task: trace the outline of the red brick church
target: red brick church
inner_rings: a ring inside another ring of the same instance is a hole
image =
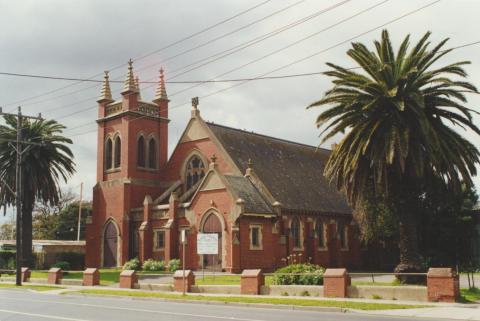
[[[138,83],[134,78],[131,60],[120,100],[113,100],[107,73],[104,81],[99,104],[98,124],[97,183],[93,190],[93,215],[87,219],[87,240],[86,266],[91,267],[109,267],[120,266],[131,258],[137,257],[142,261],[151,258],[167,261],[182,257],[181,230],[186,230],[186,266],[198,270],[202,265],[227,271],[238,272],[247,268],[261,268],[271,270],[291,262],[311,262],[327,267],[356,267],[362,263],[362,249],[357,238],[357,229],[352,220],[352,213],[343,196],[328,184],[323,175],[323,168],[329,154],[328,150],[207,122],[201,117],[197,99],[192,100],[191,118],[176,147],[168,158],[168,100],[162,70],[153,102],[141,100]],[[219,241],[219,256],[207,255],[203,257],[197,254],[196,237],[198,232],[217,233]]]

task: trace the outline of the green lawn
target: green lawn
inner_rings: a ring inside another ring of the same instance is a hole
[[[108,285],[114,283],[119,283],[119,276],[122,270],[116,269],[100,269],[100,283],[103,285]],[[83,279],[83,271],[65,271],[63,277],[65,279],[76,279],[80,280]],[[31,271],[31,278],[44,278],[46,279],[48,275],[48,271]]]
[[[201,273],[200,273],[196,275],[195,281],[196,285],[240,285],[240,275],[217,275],[219,276],[206,275],[203,279]]]
[[[480,289],[478,288],[474,288],[470,289],[461,289],[461,296],[464,302],[475,302],[480,301]]]
[[[38,291],[48,291],[52,290],[65,289],[65,288],[57,286],[47,286],[27,285],[17,286],[14,284],[10,284],[0,283],[0,288],[7,288],[26,289],[30,289]]]
[[[212,301],[227,303],[241,303],[287,305],[318,307],[333,307],[366,310],[377,310],[400,309],[421,308],[429,306],[425,305],[410,305],[396,304],[372,303],[321,300],[303,299],[291,299],[275,298],[261,297],[217,296],[185,295],[156,292],[132,291],[108,290],[98,290],[85,290],[70,292],[71,293],[76,293],[102,295],[124,296],[133,297],[142,297],[159,298],[171,300],[181,300]]]

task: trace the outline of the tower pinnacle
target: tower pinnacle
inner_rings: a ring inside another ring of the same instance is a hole
[[[154,101],[159,100],[168,100],[168,99],[166,91],[164,75],[164,71],[162,67],[159,72],[160,72],[160,76],[159,81],[155,94]]]
[[[128,63],[128,70],[126,78],[124,84],[124,88],[121,94],[126,94],[130,93],[137,92],[135,82],[133,71],[133,62],[131,58]]]
[[[108,71],[104,71],[104,80],[103,82],[100,96],[97,101],[100,102],[108,101],[112,101],[112,96],[109,82],[109,78]]]

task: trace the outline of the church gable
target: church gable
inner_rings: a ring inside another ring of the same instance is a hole
[[[191,118],[191,119],[184,132],[181,138],[180,139],[179,144],[192,141],[200,140],[204,139],[209,138],[209,134],[206,129],[201,123],[201,121],[197,118]]]

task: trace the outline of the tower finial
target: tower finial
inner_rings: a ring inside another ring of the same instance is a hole
[[[102,85],[101,94],[97,101],[99,102],[106,101],[111,101],[112,99],[111,89],[110,88],[108,71],[104,71],[104,80]]]
[[[135,92],[137,92],[136,89],[134,76],[133,71],[133,62],[131,58],[128,62],[128,69],[126,78],[124,84],[124,88],[122,92],[120,93],[125,94]]]
[[[154,101],[164,99],[162,100],[166,100],[168,99],[165,85],[164,72],[163,66],[159,71],[160,72],[160,76],[159,81],[155,94]]]
[[[198,108],[199,102],[199,98],[197,97],[193,97],[191,101],[192,101],[192,105],[193,109],[197,110]]]

